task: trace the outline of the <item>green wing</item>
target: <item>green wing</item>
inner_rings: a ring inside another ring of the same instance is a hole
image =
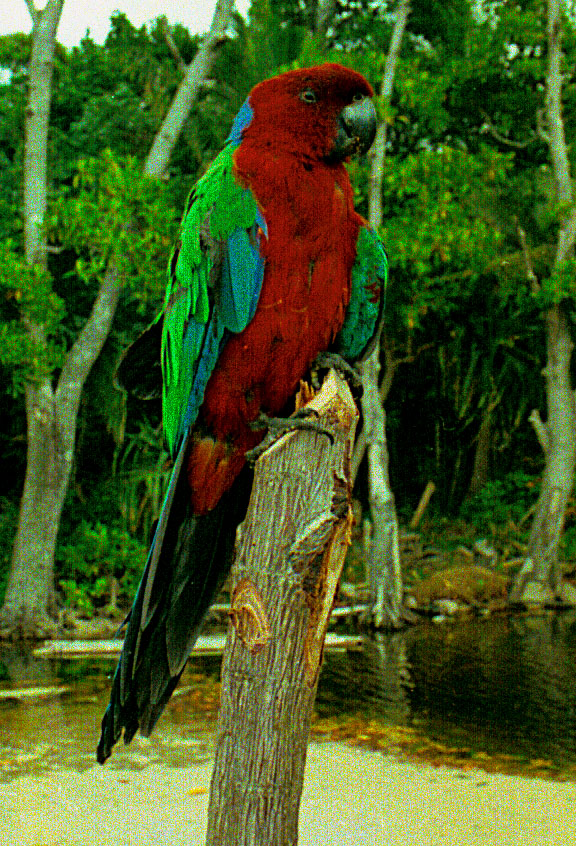
[[[362,360],[372,351],[379,330],[384,310],[386,285],[388,272],[388,262],[381,239],[370,226],[362,226],[359,231],[356,257],[351,274],[351,296],[343,326],[336,341],[338,351],[343,357],[352,361]]]
[[[252,193],[237,182],[233,169],[233,155],[236,145],[229,144],[216,159],[191,192],[180,228],[180,235],[169,264],[169,279],[163,308],[157,320],[163,319],[161,358],[163,378],[163,422],[165,435],[171,451],[174,455],[184,435],[195,420],[202,402],[206,385],[230,332],[241,332],[253,317],[262,284],[264,264],[259,247],[266,225]]]

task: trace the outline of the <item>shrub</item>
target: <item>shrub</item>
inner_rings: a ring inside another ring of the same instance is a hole
[[[110,595],[112,577],[116,579],[119,587],[119,599],[122,604],[129,604],[133,599],[146,559],[147,550],[144,546],[125,531],[114,527],[110,527],[98,522],[94,524],[83,521],[75,530],[70,543],[58,547],[56,555],[57,583],[64,595],[66,604],[89,618],[105,604]]]

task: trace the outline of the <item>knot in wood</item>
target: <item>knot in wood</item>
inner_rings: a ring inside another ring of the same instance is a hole
[[[270,638],[270,628],[266,612],[261,595],[253,582],[246,578],[242,578],[235,587],[232,597],[230,616],[237,635],[251,652],[257,652],[267,644]]]

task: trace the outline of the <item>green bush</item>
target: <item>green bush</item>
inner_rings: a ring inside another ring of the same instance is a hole
[[[495,524],[506,525],[511,521],[516,524],[525,515],[536,500],[539,486],[538,481],[535,477],[522,472],[512,472],[502,479],[487,482],[479,493],[464,502],[460,511],[460,515],[463,519],[477,527],[481,531],[485,531]]]
[[[132,601],[145,563],[147,551],[145,547],[125,531],[98,522],[94,524],[83,521],[76,529],[69,543],[58,547],[56,555],[56,581],[62,592],[67,605],[86,616],[91,617],[106,604],[110,595],[112,578],[116,578],[119,588],[119,602],[127,605]]]

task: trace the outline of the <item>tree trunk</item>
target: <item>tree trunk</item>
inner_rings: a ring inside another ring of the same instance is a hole
[[[394,497],[389,484],[389,458],[385,430],[385,415],[378,386],[380,343],[379,338],[374,350],[362,368],[364,397],[362,403],[366,443],[368,448],[370,501],[373,529],[371,539],[370,562],[370,600],[372,608],[368,616],[374,626],[399,625],[402,599],[402,582],[399,549],[399,530]],[[387,123],[385,119],[378,127],[372,153],[372,161],[369,194],[369,223],[377,230],[382,222],[382,188],[383,168],[386,150]],[[380,96],[383,105],[389,105],[393,88],[393,82],[401,44],[410,10],[409,0],[399,0],[396,11],[396,18],[385,66]]]
[[[26,387],[27,443],[27,467],[10,574],[0,618],[2,632],[16,638],[42,637],[51,628],[48,617],[54,613],[54,558],[57,534],[73,464],[78,410],[84,385],[90,371],[101,350],[110,330],[122,288],[122,281],[111,264],[107,271],[88,321],[68,354],[55,391],[47,378],[39,384],[28,383]]]
[[[368,455],[369,477],[369,497],[372,520],[372,532],[369,561],[369,599],[370,609],[364,620],[377,627],[397,628],[401,623],[402,597],[403,593],[399,541],[399,528],[394,499],[389,477],[389,458],[385,426],[386,419],[378,388],[379,360],[374,354],[363,364],[363,385],[362,408]]]
[[[40,384],[28,383],[25,390],[28,444],[27,469],[10,574],[0,624],[23,636],[33,632],[38,622],[42,625],[53,606],[53,557],[56,533],[63,500],[61,484],[70,475],[65,466],[65,451],[60,439],[55,438],[57,430],[53,393],[49,380],[42,380]],[[24,244],[27,263],[46,267],[47,262],[44,231],[47,202],[47,144],[56,33],[63,7],[63,0],[49,0],[42,12],[38,11],[31,2],[29,8],[34,22],[29,75],[29,94],[25,117],[24,184],[23,200]],[[27,323],[28,332],[41,344],[45,343],[43,326]]]
[[[545,603],[559,593],[561,576],[558,566],[558,551],[564,525],[566,507],[572,490],[576,463],[576,406],[570,378],[570,365],[573,346],[565,305],[560,301],[548,309],[545,318],[547,361],[545,371],[548,418],[547,423],[547,445],[545,470],[530,537],[528,556],[515,581],[510,596],[511,601],[522,600],[537,604]],[[554,272],[559,273],[568,258],[573,257],[576,234],[576,209],[562,114],[562,14],[560,0],[548,0],[547,40],[548,44],[548,65],[546,77],[546,134],[556,185],[558,206],[568,209],[561,220],[554,263]]]
[[[25,116],[24,186],[24,241],[27,263],[46,266],[44,227],[47,203],[47,143],[56,34],[63,7],[64,0],[49,0],[43,11],[37,12],[32,5],[31,12],[34,21],[31,56],[29,68],[29,93]]]
[[[294,846],[298,839],[298,815],[309,732],[327,625],[350,537],[351,522],[349,461],[357,413],[347,385],[331,370],[319,394],[309,404],[320,412],[320,422],[335,434],[333,445],[325,435],[301,431],[290,433],[268,450],[256,464],[254,484],[247,516],[238,533],[236,558],[232,573],[235,586],[232,597],[231,620],[222,671],[222,691],[209,810],[207,846]]]
[[[0,616],[0,633],[16,638],[41,637],[55,625],[48,619],[54,611],[54,557],[58,530],[73,464],[78,410],[85,382],[109,334],[123,285],[113,256],[104,275],[90,316],[68,354],[56,386],[48,379],[26,385],[27,439],[27,466],[9,579]],[[30,1],[29,6],[34,22],[29,97],[26,118],[24,205],[26,255],[28,262],[46,264],[43,224],[46,211],[48,121],[55,36],[64,0],[50,0],[43,11],[37,11]],[[230,0],[219,0],[210,31],[189,68],[145,162],[144,169],[149,176],[162,177],[179,133],[214,58],[214,50],[223,37],[233,4]],[[45,343],[43,326],[30,324],[26,327],[39,343]]]
[[[573,344],[565,312],[561,305],[550,309],[546,317],[547,347],[547,365],[545,370],[548,417],[547,425],[548,445],[544,475],[531,531],[528,556],[516,580],[510,595],[511,602],[523,600],[538,603],[550,601],[561,592],[561,573],[558,566],[558,551],[564,526],[566,507],[572,491],[576,461],[576,406],[570,378],[570,364]]]

